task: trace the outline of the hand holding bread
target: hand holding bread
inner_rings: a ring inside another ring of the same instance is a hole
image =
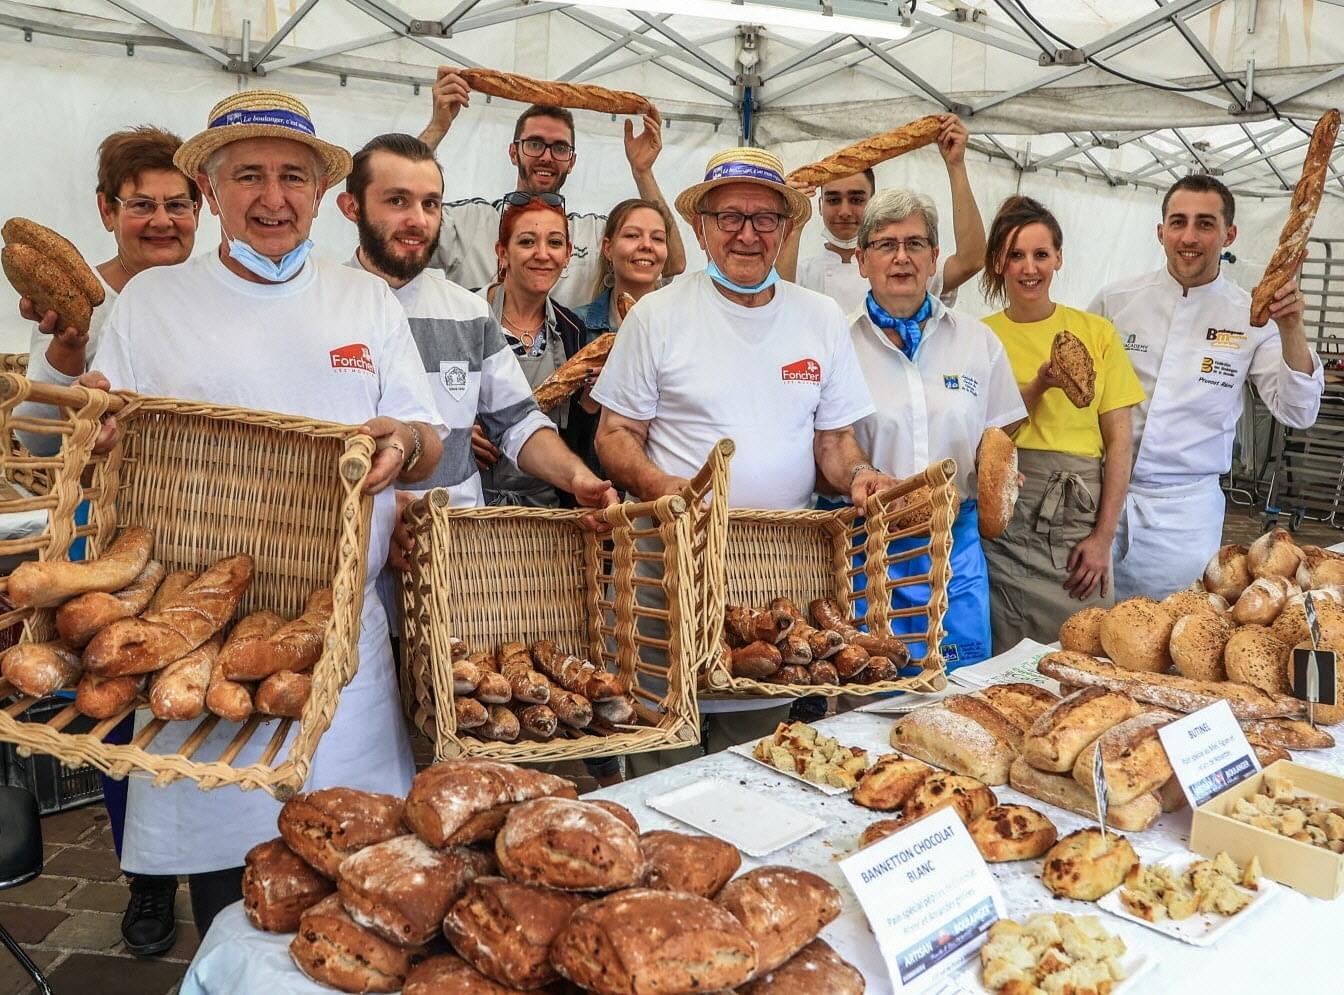
[[[943,129],[942,117],[929,114],[893,130],[868,137],[841,149],[814,163],[797,168],[788,174],[790,183],[805,183],[815,186],[854,175],[883,162],[937,141]]]
[[[0,231],[6,246],[0,252],[0,265],[20,297],[29,299],[39,319],[49,311],[57,313],[59,329],[72,327],[87,337],[93,309],[102,304],[105,298],[103,285],[73,245],[61,235],[21,216],[8,219]]]

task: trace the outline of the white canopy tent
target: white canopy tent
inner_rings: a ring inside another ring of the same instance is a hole
[[[972,129],[971,178],[986,221],[1004,196],[1017,190],[1041,198],[1059,214],[1066,236],[1066,261],[1056,296],[1084,307],[1105,282],[1160,264],[1154,232],[1161,189],[1190,170],[1215,171],[1239,194],[1236,278],[1250,286],[1272,249],[1314,120],[1328,107],[1344,105],[1344,0],[833,0],[810,4],[800,0],[593,0],[579,6],[541,0],[70,0],[43,3],[0,0],[0,92],[6,93],[7,182],[0,186],[0,217],[30,216],[67,234],[95,262],[112,254],[92,204],[94,152],[106,132],[150,121],[186,136],[199,130],[212,103],[236,88],[274,85],[308,102],[321,135],[352,148],[389,129],[419,132],[429,113],[428,87],[438,65],[477,65],[641,91],[658,103],[667,122],[656,174],[668,198],[698,178],[709,153],[744,139],[770,148],[792,167],[921,114],[953,109]],[[504,151],[520,105],[476,96],[440,148],[449,198],[497,196],[515,182]],[[580,112],[577,168],[564,189],[572,210],[602,212],[634,190],[624,163],[619,120]],[[925,149],[878,167],[879,184],[916,186],[950,207],[942,165],[935,150]],[[328,198],[314,233],[320,254],[347,258],[355,235]],[[1318,220],[1317,234],[1344,236],[1344,173],[1336,170]],[[0,349],[24,349],[27,334],[7,285],[0,297]],[[217,224],[203,221],[198,252],[215,245]],[[960,305],[974,315],[987,310],[969,287]],[[819,241],[815,222],[806,236],[805,254]]]

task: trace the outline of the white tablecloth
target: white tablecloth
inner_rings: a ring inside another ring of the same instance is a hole
[[[1334,945],[1344,941],[1344,897],[1331,903],[1313,899],[1285,887],[1211,948],[1198,948],[1106,914],[1090,903],[1054,899],[1039,882],[1040,860],[991,865],[1013,918],[1047,910],[1101,914],[1108,927],[1151,956],[1157,965],[1137,981],[1140,993],[1208,992],[1223,995],[1276,991],[1344,993],[1344,977]],[[744,859],[744,870],[768,862],[813,870],[835,884],[845,895],[845,912],[822,933],[838,952],[864,972],[871,995],[889,995],[892,990],[866,921],[837,863],[854,850],[864,826],[886,815],[857,807],[844,796],[829,796],[739,755],[725,752],[603,790],[590,797],[606,797],[629,807],[643,829],[686,827],[646,806],[642,800],[708,777],[723,778],[825,819],[829,827],[762,860]],[[183,984],[182,995],[232,995],[239,992],[319,993],[327,990],[308,982],[290,963],[287,952],[289,937],[257,932],[248,925],[238,904],[223,911],[204,939]],[[887,738],[894,717],[876,713],[854,712],[816,723],[821,730],[848,745],[864,747],[874,756],[888,751]],[[1128,837],[1144,858],[1187,847],[1191,816],[1189,810],[1164,816],[1151,830]],[[1027,803],[1048,813],[1063,835],[1090,823],[1086,819],[1043,804],[1005,787],[995,789],[1000,801]],[[1344,745],[1331,750],[1297,753],[1294,759],[1344,776]]]

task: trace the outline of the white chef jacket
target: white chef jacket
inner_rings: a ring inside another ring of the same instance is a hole
[[[1248,377],[1275,418],[1291,427],[1310,427],[1317,417],[1324,384],[1322,365],[1315,355],[1311,374],[1296,373],[1284,363],[1278,327],[1272,320],[1260,329],[1250,325],[1250,294],[1221,273],[1212,283],[1185,291],[1165,268],[1104,288],[1088,309],[1109,319],[1115,325],[1147,397],[1133,410],[1135,465],[1113,548],[1116,599],[1141,595],[1161,598],[1195,581],[1221,542],[1224,503],[1217,477],[1230,469],[1235,429],[1243,408],[1243,387]]]
[[[837,253],[823,247],[822,252],[799,262],[797,269],[796,284],[830,297],[838,303],[847,319],[851,318],[857,310],[863,307],[866,296],[870,289],[870,282],[860,274],[856,259],[852,258],[847,264]],[[929,280],[928,291],[935,297],[940,298],[947,307],[955,307],[957,291],[953,290],[943,293],[944,273],[941,267]]]
[[[1028,417],[1010,363],[998,337],[982,322],[949,310],[935,297],[932,314],[926,323],[913,363],[870,319],[865,308],[853,317],[850,326],[852,341],[877,410],[856,423],[855,430],[860,447],[881,470],[901,479],[924,470],[931,462],[950,457],[957,461],[956,485],[962,498],[976,498],[975,451],[987,426],[1003,426]]]

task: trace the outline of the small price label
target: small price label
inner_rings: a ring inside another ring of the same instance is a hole
[[[1258,772],[1261,768],[1252,749],[1226,701],[1219,702],[1172,722],[1158,730],[1158,734],[1180,785],[1191,807],[1196,807]]]

